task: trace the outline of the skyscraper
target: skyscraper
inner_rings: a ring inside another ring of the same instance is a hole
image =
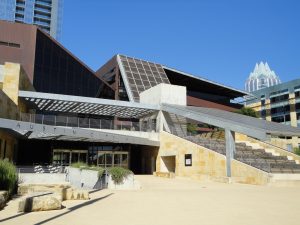
[[[62,12],[63,0],[0,0],[0,19],[4,20],[37,25],[56,39],[60,39],[61,30]]]
[[[275,73],[275,72],[271,70],[267,62],[266,63],[260,62],[260,64],[255,63],[257,64],[256,65],[253,72],[251,72],[248,78],[245,83],[245,90],[249,92],[257,91],[258,90],[275,85],[282,83],[281,82],[279,78]]]

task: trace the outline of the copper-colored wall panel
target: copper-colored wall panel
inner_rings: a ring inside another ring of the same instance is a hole
[[[37,28],[31,25],[21,24],[4,21],[0,21],[0,41],[8,42],[13,43],[20,44],[20,48],[11,47],[0,45],[0,63],[2,64],[6,62],[11,62],[23,64],[22,65],[31,82],[33,81],[34,66],[35,48],[36,36]]]
[[[117,56],[116,55],[114,56],[100,68],[96,71],[96,75],[99,77],[100,77],[107,73],[113,68],[117,66],[117,58],[116,58]]]
[[[213,102],[197,98],[189,96],[187,96],[187,105],[190,106],[205,107],[210,108],[214,108],[229,111],[234,111],[238,109],[228,106]]]

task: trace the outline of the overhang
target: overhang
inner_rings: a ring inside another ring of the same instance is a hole
[[[30,108],[37,109],[43,111],[63,113],[89,114],[93,115],[114,116],[122,118],[139,118],[152,113],[159,111],[159,106],[123,101],[111,100],[105,99],[84,97],[76,96],[55,94],[36,92],[23,91],[19,91],[19,98],[27,104]]]
[[[229,97],[232,99],[249,95],[251,95],[251,94],[245,91],[240,90],[209,80],[202,77],[192,75],[188,73],[184,72],[165,66],[163,66],[164,70],[165,70],[169,80],[170,80],[171,84],[186,86],[188,91],[197,91],[201,90],[201,91],[219,95],[223,96],[224,95]]]
[[[98,142],[124,143],[136,144],[140,145],[159,146],[159,140],[154,138],[147,138],[142,136],[138,136],[133,132],[128,132],[123,134],[115,132],[108,130],[104,130],[84,128],[74,127],[68,127],[54,126],[42,124],[12,120],[0,118],[1,129],[6,129],[17,133],[17,134],[29,139],[55,140],[70,141]]]

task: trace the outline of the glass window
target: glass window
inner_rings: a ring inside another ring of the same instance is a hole
[[[71,158],[71,163],[75,163],[79,161],[79,153],[73,152],[72,151]]]
[[[106,155],[105,153],[106,161],[106,165],[107,167],[111,167],[113,163],[113,154],[111,153],[107,153]]]
[[[79,161],[82,162],[86,163],[87,161],[87,153],[80,153],[79,156]]]
[[[122,157],[121,166],[127,168],[128,166],[128,154],[122,154],[121,157]]]
[[[99,152],[98,155],[98,165],[102,167],[105,167],[105,153]]]
[[[114,156],[114,166],[120,166],[121,162],[121,155],[117,153],[115,153]]]

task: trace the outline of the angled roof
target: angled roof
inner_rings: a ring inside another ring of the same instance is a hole
[[[139,102],[139,94],[143,91],[155,86],[160,83],[174,84],[179,85],[186,86],[188,90],[193,91],[206,91],[213,94],[224,95],[228,96],[230,98],[235,98],[244,96],[250,93],[243,91],[224,85],[218,83],[213,81],[171,68],[161,64],[155,63],[119,54],[115,56],[107,63],[97,71],[97,74],[104,79],[108,76],[112,74],[109,70],[110,69],[117,65],[119,66],[129,100]]]
[[[197,89],[201,88],[202,91],[210,91],[208,92],[229,96],[227,97],[233,98],[242,97],[249,94],[248,92],[244,91],[218,83],[202,77],[193,75],[176,69],[165,66],[162,67],[167,71],[171,71],[168,73],[168,77],[171,83],[179,85],[178,83],[182,83],[182,85],[186,86],[188,90],[196,91]]]
[[[105,87],[108,91],[113,88],[103,79],[97,76],[94,71],[90,68],[61,44],[47,33],[35,25],[29,24],[14,23],[12,22],[0,20],[0,40],[3,42],[12,43],[20,47],[9,47],[4,45],[0,45],[0,64],[7,62],[12,62],[21,64],[33,85],[37,85],[36,80],[37,82],[36,69],[38,68],[42,70],[40,74],[38,84],[45,82],[49,84],[44,78],[48,74],[50,74],[49,69],[51,67],[51,77],[56,77],[52,80],[56,80],[55,84],[50,87],[55,91],[57,84],[62,83],[59,79],[64,80],[72,80],[68,83],[80,87],[84,91],[84,82],[79,82],[75,83],[70,77],[80,79],[84,76],[86,82],[94,88],[90,92],[90,96],[97,94],[101,87]],[[66,57],[67,57],[70,70],[66,70],[62,75],[59,74],[62,70],[61,66],[64,62]],[[38,60],[43,60],[46,62],[51,63],[51,66],[43,64],[36,66]],[[42,51],[43,57],[37,53]],[[76,68],[74,69],[72,64],[76,64]],[[53,58],[51,54],[55,55]],[[73,68],[74,73],[71,72]],[[54,57],[57,60],[53,60]],[[66,85],[64,81],[63,85]]]
[[[139,101],[139,97],[140,93],[144,91],[161,83],[165,83],[170,84],[170,82],[162,66],[162,65],[130,57],[122,55],[117,55],[117,60],[128,96],[130,101]]]

